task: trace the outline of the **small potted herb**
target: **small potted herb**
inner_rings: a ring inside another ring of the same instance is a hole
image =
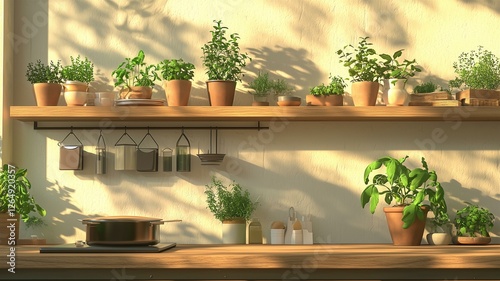
[[[494,226],[495,217],[487,208],[481,207],[479,205],[466,202],[467,206],[464,207],[456,212],[456,216],[454,220],[454,224],[456,228],[457,237],[454,237],[454,241],[459,244],[487,244],[491,242],[491,238],[489,232]]]
[[[428,219],[430,226],[430,230],[426,237],[427,241],[430,245],[448,245],[452,243],[451,228],[452,223],[449,218],[447,211],[446,202],[443,204],[431,204],[431,210],[434,214],[433,218]]]
[[[12,218],[9,212],[15,212],[17,218],[19,221],[19,218],[26,223],[29,223],[33,221],[33,217],[29,214],[36,213],[41,216],[46,216],[46,211],[41,206],[36,203],[34,197],[30,194],[31,184],[27,176],[27,169],[17,169],[9,164],[4,164],[0,176],[0,213],[1,221],[7,221],[7,218]],[[0,244],[6,245],[7,241],[2,240]],[[16,229],[16,240],[19,234],[17,227]],[[3,237],[8,237],[8,235],[4,235]],[[7,230],[1,229],[2,232]]]
[[[163,87],[165,91],[167,100],[169,106],[186,106],[188,105],[192,82],[189,80],[193,80],[195,67],[192,63],[186,62],[182,59],[165,59],[158,65],[158,69],[162,78],[164,79]]]
[[[314,87],[310,89],[310,94],[306,96],[306,101],[307,105],[315,105],[338,106],[343,106],[343,95],[345,91],[346,85],[343,78],[339,76],[330,76],[330,83],[327,85],[322,84]]]
[[[62,88],[61,84],[63,80],[61,74],[62,66],[60,61],[55,62],[51,61],[47,66],[39,60],[34,63],[30,62],[27,67],[26,75],[27,79],[33,86],[36,102],[38,106],[57,106]]]
[[[269,105],[268,96],[272,93],[275,84],[273,80],[269,78],[269,73],[267,72],[263,73],[259,72],[257,77],[249,83],[249,88],[251,88],[250,94],[254,95],[254,101],[251,105],[258,106],[265,106]]]
[[[226,32],[228,28],[222,25],[221,21],[214,21],[215,24],[211,33],[212,37],[210,41],[205,44],[202,48],[203,53],[202,60],[208,76],[208,81],[206,82],[210,106],[225,106],[234,104],[233,103],[237,80],[241,82],[242,71],[246,64],[247,60],[251,60],[247,53],[240,52],[240,49],[238,41],[240,38],[238,34],[234,33],[226,37]]]
[[[421,160],[422,167],[411,169],[404,164],[408,156],[401,159],[397,159],[387,156],[374,161],[366,167],[364,174],[364,181],[367,185],[361,195],[361,204],[363,208],[369,203],[371,213],[374,213],[379,202],[379,197],[383,196],[386,204],[396,204],[391,207],[385,207],[384,210],[391,235],[394,245],[420,245],[424,230],[426,217],[429,210],[433,210],[436,220],[441,221],[447,219],[441,216],[446,215],[447,208],[444,190],[438,181],[436,172],[428,169],[428,165],[423,157]],[[373,176],[370,184],[370,176],[372,172],[382,167],[385,166],[385,173],[381,173]],[[430,203],[426,203],[426,198]]]
[[[151,64],[147,64],[145,61],[145,54],[143,50],[140,50],[137,56],[133,58],[127,58],[112,72],[112,76],[116,79],[114,86],[121,86],[120,98],[125,99],[151,99],[152,93],[152,88],[155,84],[155,81],[160,80],[160,79],[157,73],[157,65]]]
[[[75,59],[72,55],[70,58],[71,60],[71,64],[63,67],[62,70],[62,78],[65,82],[63,86],[64,92],[64,97],[68,106],[81,106],[85,104],[87,99],[88,86],[94,79],[93,72],[94,74],[94,66],[92,62],[86,57],[82,60],[79,54]]]
[[[350,44],[337,51],[340,63],[344,66],[348,68],[348,73],[351,78],[352,86],[352,90],[351,94],[353,99],[354,105],[360,106],[375,105],[376,103],[379,87],[379,79],[382,78],[384,70],[379,62],[379,58],[375,50],[372,46],[373,44],[367,41],[369,37],[361,37],[357,47]]]
[[[397,60],[402,56],[403,50],[402,49],[395,52],[392,56],[388,54],[380,54],[380,56],[384,61],[381,62],[381,69],[383,69],[384,87],[384,94],[387,91],[387,97],[384,95],[384,100],[387,105],[403,105],[406,103],[408,96],[405,86],[408,78],[413,77],[416,73],[421,71],[421,68],[417,67],[416,59],[410,60],[406,59],[401,62]]]
[[[210,210],[216,219],[222,222],[222,238],[224,244],[245,244],[246,238],[246,222],[250,219],[258,204],[250,199],[250,194],[248,190],[244,190],[240,185],[234,182],[228,186],[224,185],[221,180],[217,179],[216,177],[212,177],[212,183],[206,186],[205,193],[207,197],[206,201]]]
[[[454,80],[450,81],[450,86],[452,85],[457,88],[461,88],[466,90],[461,91],[456,94],[458,100],[463,101],[463,105],[471,105],[470,98],[491,99],[500,99],[500,92],[497,90],[500,86],[500,61],[498,57],[490,51],[485,49],[480,45],[477,50],[473,50],[460,54],[457,61],[453,63],[454,72],[458,75]]]

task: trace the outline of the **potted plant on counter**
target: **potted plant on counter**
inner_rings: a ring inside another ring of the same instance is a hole
[[[351,93],[353,100],[355,106],[372,106],[376,104],[379,88],[379,80],[382,76],[384,70],[379,63],[379,61],[375,49],[371,47],[373,44],[367,41],[369,37],[361,37],[357,47],[351,45],[347,45],[342,49],[338,50],[339,60],[344,66],[348,68],[348,72],[352,83],[352,91]]]
[[[274,88],[274,84],[275,84],[273,80],[269,78],[269,73],[267,72],[263,73],[259,72],[257,77],[250,82],[248,87],[254,90],[249,92],[254,96],[254,100],[252,105],[257,106],[268,106],[269,104],[268,97],[272,92]]]
[[[94,66],[92,62],[86,57],[82,60],[79,54],[75,59],[72,55],[70,58],[72,64],[62,67],[62,78],[64,81],[63,90],[64,88],[64,97],[68,106],[80,106],[84,105],[87,99],[87,94],[90,81],[91,83],[94,79]]]
[[[404,163],[408,156],[401,159],[397,159],[387,156],[374,161],[366,167],[364,174],[364,183],[368,184],[361,194],[361,204],[363,208],[369,203],[370,205],[370,213],[374,213],[378,204],[380,196],[384,196],[384,201],[388,204],[394,204],[394,206],[384,208],[389,229],[394,245],[420,245],[424,230],[427,213],[430,210],[440,210],[435,215],[436,219],[443,220],[442,215],[447,212],[447,207],[444,195],[444,190],[438,181],[436,172],[429,170],[426,162],[424,158],[421,159],[422,168],[409,169]],[[386,168],[385,173],[374,175],[370,184],[370,174],[383,166]],[[424,203],[424,199],[428,199],[429,204]]]
[[[464,207],[456,212],[456,216],[454,220],[454,224],[458,235],[453,240],[458,244],[487,244],[491,242],[491,238],[489,232],[494,226],[495,217],[487,208],[481,207],[479,205],[466,202],[467,206]]]
[[[259,203],[251,201],[249,191],[244,189],[238,184],[234,182],[228,186],[225,186],[220,180],[215,177],[212,177],[212,183],[206,186],[205,193],[207,197],[206,201],[210,210],[216,219],[222,221],[222,239],[224,244],[245,244],[246,240],[246,223],[250,218]]]
[[[190,80],[193,80],[195,67],[192,63],[186,62],[182,59],[170,59],[172,60],[164,59],[158,66],[161,76],[164,80],[163,87],[165,91],[168,105],[171,106],[186,106],[188,105],[192,83]]]
[[[140,50],[137,56],[133,58],[126,58],[112,73],[112,75],[116,80],[114,87],[121,86],[120,99],[151,99],[152,93],[152,88],[155,84],[155,81],[159,80],[158,74],[156,73],[157,65],[151,64],[147,64],[145,61],[145,54],[143,50]]]
[[[429,232],[426,237],[428,244],[433,245],[448,245],[452,243],[451,228],[452,224],[450,220],[447,212],[447,208],[446,204],[433,204],[431,210],[435,217],[428,219],[431,228]]]
[[[38,106],[57,106],[61,92],[62,86],[61,87],[62,79],[61,73],[62,67],[60,61],[55,62],[51,61],[48,65],[43,64],[40,59],[34,63],[30,62],[27,67],[26,75],[27,79],[33,86],[36,102]]]
[[[4,163],[0,177],[0,245],[7,245],[10,231],[8,227],[9,223],[7,219],[12,218],[20,219],[28,223],[35,218],[30,216],[31,213],[37,213],[41,216],[46,216],[46,211],[41,206],[36,203],[34,197],[30,194],[31,184],[26,175],[28,170],[24,169],[17,169],[13,166]],[[19,235],[19,225],[15,229],[15,238],[18,239]]]
[[[397,60],[402,56],[403,50],[402,49],[395,52],[392,56],[388,54],[380,54],[380,57],[385,61],[381,62],[384,72],[384,87],[387,92],[387,96],[384,96],[385,105],[396,106],[400,106],[405,104],[408,98],[408,93],[405,88],[408,78],[413,77],[417,72],[421,72],[421,68],[417,67],[416,59],[411,60],[405,59],[402,63]]]
[[[237,80],[241,82],[242,70],[246,65],[247,60],[251,60],[247,53],[241,53],[238,41],[240,38],[237,33],[233,33],[227,39],[226,35],[227,27],[222,26],[221,21],[214,21],[213,31],[211,31],[212,39],[202,47],[203,54],[202,58],[208,79],[206,83],[210,106],[229,106],[233,104]]]
[[[485,49],[480,45],[477,50],[473,50],[469,52],[460,54],[457,61],[453,63],[453,67],[457,76],[454,80],[450,81],[450,84],[459,87],[465,87],[466,89],[456,94],[457,100],[462,101],[464,105],[481,105],[471,102],[471,99],[490,100],[496,100],[500,99],[500,91],[496,90],[500,87],[500,61],[498,57],[490,51]],[[495,105],[499,105],[497,101]]]
[[[343,106],[343,95],[345,91],[346,85],[342,77],[338,76],[330,76],[330,83],[327,85],[322,84],[314,87],[310,89],[310,94],[306,96],[306,104],[310,105]]]

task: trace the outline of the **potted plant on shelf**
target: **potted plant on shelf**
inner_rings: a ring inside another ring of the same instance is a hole
[[[385,61],[381,62],[381,67],[384,71],[384,88],[387,89],[387,96],[384,96],[385,105],[396,106],[400,106],[405,104],[408,98],[408,94],[405,87],[408,78],[413,77],[416,73],[421,71],[421,68],[417,67],[416,59],[411,60],[405,59],[402,63],[397,60],[402,56],[403,50],[402,49],[395,52],[392,56],[388,54],[382,54],[378,55]]]
[[[46,211],[41,206],[36,203],[34,197],[28,192],[31,188],[31,184],[26,175],[28,170],[24,169],[17,169],[13,166],[4,163],[0,177],[0,245],[5,245],[8,243],[10,235],[10,229],[7,227],[11,224],[7,219],[15,218],[18,223],[21,220],[28,223],[34,219],[29,215],[34,212],[39,214],[41,216],[46,216]],[[15,239],[17,240],[19,236],[19,224],[16,222],[15,233]],[[14,244],[8,244],[12,246]]]
[[[343,106],[343,95],[345,91],[346,85],[343,78],[339,76],[330,76],[330,83],[327,85],[322,84],[314,87],[310,89],[310,94],[306,96],[306,104],[310,105]]]
[[[384,196],[384,200],[388,204],[396,203],[391,207],[385,207],[384,210],[392,240],[394,245],[420,245],[424,230],[427,213],[430,210],[436,211],[435,216],[437,220],[443,220],[442,215],[447,212],[447,207],[444,195],[444,190],[441,185],[437,180],[437,175],[435,171],[430,171],[424,158],[421,159],[422,168],[409,169],[404,163],[408,156],[401,159],[397,159],[387,156],[379,159],[373,162],[366,167],[364,174],[364,183],[368,184],[361,194],[361,204],[363,208],[370,202],[370,213],[374,213],[378,204],[380,196]],[[370,174],[383,166],[386,167],[385,174],[378,174],[373,177],[370,185]],[[427,197],[429,204],[423,203]]]
[[[352,91],[351,93],[353,100],[355,106],[372,106],[376,104],[379,88],[379,84],[378,82],[381,77],[384,70],[379,63],[375,50],[371,47],[373,44],[367,41],[369,37],[360,37],[361,40],[358,44],[357,48],[352,45],[347,45],[342,49],[338,50],[339,60],[344,66],[348,68],[348,72],[352,83]]]
[[[168,105],[171,106],[186,106],[188,105],[192,83],[190,80],[193,80],[195,67],[192,63],[186,62],[182,59],[170,59],[172,60],[164,59],[158,66],[161,76],[164,80],[163,87],[165,91]]]
[[[300,106],[301,104],[301,98],[296,96],[293,96],[292,94],[294,90],[294,87],[290,85],[289,84],[286,80],[282,79],[277,79],[273,81],[273,93],[276,98],[277,96],[277,104],[280,106]]]
[[[137,56],[133,58],[127,58],[112,72],[112,76],[116,79],[114,86],[122,86],[122,90],[120,92],[120,99],[151,99],[152,93],[152,87],[155,85],[155,81],[160,80],[158,74],[156,73],[157,65],[152,64],[148,64],[144,61],[145,57],[144,51],[140,50]]]
[[[206,83],[210,106],[229,106],[233,104],[237,80],[241,82],[242,70],[246,65],[247,60],[251,60],[247,53],[240,53],[240,49],[238,41],[241,37],[236,33],[231,34],[228,39],[226,36],[227,27],[222,26],[221,21],[214,21],[213,31],[211,31],[212,39],[202,47],[203,54],[202,58],[208,79]]]
[[[48,65],[43,64],[40,59],[34,63],[30,62],[27,67],[26,75],[27,79],[33,86],[36,102],[38,106],[57,106],[61,92],[62,87],[60,83],[62,83],[61,71],[62,67],[60,61],[55,62],[51,61]]]
[[[429,232],[426,237],[428,244],[433,245],[447,245],[451,244],[452,240],[451,231],[451,222],[448,215],[447,210],[446,204],[440,205],[442,204],[435,204],[431,206],[434,217],[428,220],[431,226],[431,230]]]
[[[452,64],[457,77],[453,80],[449,84],[461,88],[465,87],[466,89],[456,94],[457,100],[462,101],[462,105],[483,105],[478,102],[491,100],[496,103],[493,105],[498,105],[498,99],[500,99],[500,91],[496,90],[500,87],[500,63],[499,59],[496,55],[480,46],[479,46],[477,50],[473,50],[467,53],[460,54],[457,61]],[[487,103],[484,105],[491,105]]]
[[[491,238],[489,232],[494,226],[495,217],[487,208],[481,207],[479,205],[466,202],[467,206],[464,207],[456,212],[456,216],[454,220],[454,224],[456,228],[457,234],[453,241],[458,244],[487,244],[491,242]]]
[[[87,94],[90,81],[91,83],[94,79],[94,66],[92,62],[86,57],[82,60],[79,54],[75,59],[72,55],[70,58],[72,64],[62,67],[62,78],[64,81],[63,89],[64,91],[64,97],[68,106],[81,106],[85,104],[87,99]]]
[[[206,186],[205,193],[207,197],[206,201],[211,212],[213,213],[214,217],[222,222],[222,239],[224,244],[245,244],[246,240],[246,223],[250,218],[259,203],[250,200],[250,194],[248,190],[244,190],[240,185],[234,182],[228,186],[226,186],[219,180],[215,177],[212,177],[212,183]]]
[[[272,92],[274,88],[274,84],[275,84],[273,80],[269,78],[269,73],[267,72],[265,73],[259,72],[257,77],[249,83],[249,86],[253,91],[248,92],[254,96],[254,100],[252,105],[257,106],[268,106],[269,104],[268,97]]]

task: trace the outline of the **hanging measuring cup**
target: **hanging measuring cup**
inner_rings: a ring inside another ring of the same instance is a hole
[[[96,149],[96,174],[100,175],[101,174],[106,174],[106,157],[107,155],[106,150],[106,146],[104,138],[102,134],[102,129],[98,138]]]
[[[83,145],[76,135],[73,132],[72,127],[70,133],[60,142],[58,144],[60,148],[59,169],[62,170],[83,170]],[[63,144],[69,136],[73,136],[78,143],[76,144]]]
[[[147,133],[140,142],[137,147],[137,163],[136,167],[138,172],[154,172],[158,171],[158,152],[159,148],[158,144],[150,133],[149,128]],[[141,145],[148,136],[154,143],[155,147],[141,147]]]
[[[176,168],[177,172],[190,172],[191,163],[190,144],[190,143],[188,139],[184,133],[184,131],[182,128],[182,132],[176,144]]]
[[[128,134],[125,127],[125,132],[118,140],[115,144],[115,170],[136,170],[136,165],[137,151],[136,153],[137,144]],[[125,136],[126,138],[123,143],[120,143]]]
[[[172,170],[172,149],[168,148],[164,148],[162,151],[163,169],[164,172],[171,172]]]

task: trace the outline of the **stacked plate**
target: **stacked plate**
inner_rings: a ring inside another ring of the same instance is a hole
[[[165,100],[163,99],[120,99],[115,101],[115,105],[118,106],[161,106],[165,105]]]

